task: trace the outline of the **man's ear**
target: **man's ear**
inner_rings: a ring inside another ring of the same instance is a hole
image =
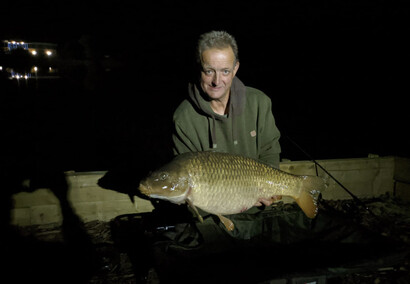
[[[233,71],[233,75],[235,76],[239,68],[240,63],[238,62],[240,61],[237,61],[234,67]]]

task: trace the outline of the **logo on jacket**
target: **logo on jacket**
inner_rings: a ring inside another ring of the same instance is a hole
[[[250,133],[251,137],[255,137],[257,134],[255,130],[252,130]]]

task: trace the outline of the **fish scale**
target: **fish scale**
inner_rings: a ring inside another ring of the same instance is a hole
[[[251,159],[239,156],[219,153],[204,152],[195,156],[192,160],[191,166],[192,186],[191,200],[195,205],[204,210],[210,212],[217,210],[223,215],[234,214],[245,210],[251,207],[257,202],[259,198],[269,198],[275,195],[282,195],[287,186],[282,186],[286,181],[283,174],[282,175],[275,169]],[[275,181],[266,178],[273,176],[279,178]],[[293,182],[294,188],[297,182]]]
[[[221,217],[225,215],[240,213],[252,207],[261,199],[269,199],[275,196],[289,196],[293,198],[309,218],[314,218],[317,213],[317,195],[326,188],[323,179],[313,176],[297,176],[279,170],[253,159],[238,155],[214,152],[196,152],[183,154],[176,157],[168,164],[156,171],[140,183],[140,191],[148,196],[165,200],[179,204],[187,202],[194,208],[198,207],[207,212],[218,215],[224,221],[229,222]],[[233,225],[228,225],[224,223],[228,229],[233,229]]]

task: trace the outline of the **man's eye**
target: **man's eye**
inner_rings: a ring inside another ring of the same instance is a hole
[[[230,70],[223,70],[223,74],[226,75],[230,74]]]

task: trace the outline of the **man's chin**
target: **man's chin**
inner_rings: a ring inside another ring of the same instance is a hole
[[[224,91],[226,91],[222,88],[217,90],[211,89],[207,89],[206,92],[210,99],[219,99],[223,97],[224,95]]]

